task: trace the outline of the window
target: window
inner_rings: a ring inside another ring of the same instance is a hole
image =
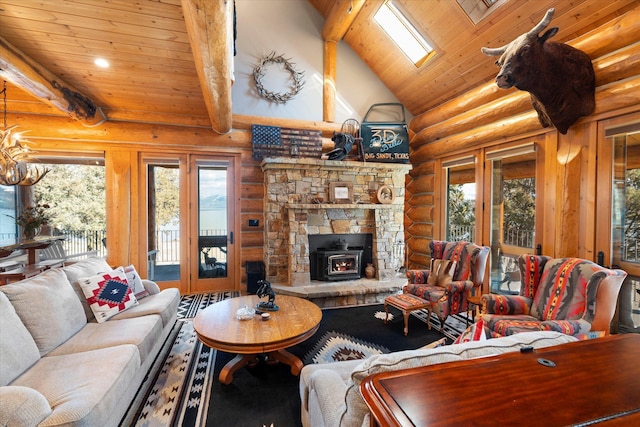
[[[401,50],[417,67],[422,66],[435,52],[433,48],[400,10],[389,0],[384,2],[374,16],[374,19]]]
[[[15,218],[16,208],[16,186],[4,186],[0,185],[0,246],[8,246],[17,243],[17,227]]]
[[[445,213],[446,223],[445,240],[450,241],[462,241],[475,242],[475,236],[476,217],[475,206],[476,200],[475,157],[470,157],[443,162],[443,166],[446,170],[447,189],[446,214]]]
[[[488,16],[507,1],[505,0],[457,0],[457,2],[474,24],[477,24]]]
[[[49,170],[46,176],[34,186],[21,189],[21,191],[32,191],[33,204],[48,204],[51,218],[48,232],[52,235],[63,235],[67,238],[62,242],[66,256],[79,255],[85,256],[91,252],[98,256],[106,256],[106,201],[104,160],[102,152],[94,155],[85,155],[81,157],[63,156],[48,156],[40,155],[37,160]]]

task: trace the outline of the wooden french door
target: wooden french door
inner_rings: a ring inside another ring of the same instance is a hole
[[[236,289],[238,280],[237,262],[239,251],[236,237],[239,221],[236,217],[236,196],[237,192],[235,175],[237,158],[232,156],[174,155],[160,155],[144,154],[142,158],[142,194],[144,194],[143,219],[140,229],[147,246],[148,277],[163,287],[178,287],[182,294]]]

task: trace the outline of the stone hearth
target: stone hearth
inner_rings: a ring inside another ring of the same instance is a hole
[[[397,271],[404,263],[404,194],[405,176],[411,168],[410,164],[378,163],[321,160],[302,158],[265,158],[262,163],[265,183],[265,235],[264,260],[266,268],[266,278],[278,293],[304,296],[310,299],[343,296],[354,301],[350,305],[376,302],[383,295],[397,292],[406,281]],[[371,233],[373,237],[372,258],[377,278],[331,283],[310,280],[309,244],[308,235],[313,234],[346,234],[351,233]],[[351,199],[343,203],[331,203],[329,193],[331,183],[347,183],[352,188]],[[378,188],[385,185],[394,189],[395,197],[390,204],[378,203],[377,196]]]

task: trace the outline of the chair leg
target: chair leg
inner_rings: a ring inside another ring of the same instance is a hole
[[[427,308],[427,322],[428,330],[431,330],[431,326],[430,319],[432,311],[432,309],[431,308]]]
[[[440,326],[440,332],[443,333],[444,333],[444,326],[446,318],[444,319],[443,319],[439,317],[438,317],[440,321],[441,325]]]
[[[388,306],[386,300],[384,304],[385,315],[384,324],[386,324],[388,319]]]
[[[406,311],[403,311],[404,325],[404,335],[407,336],[408,334],[408,319],[410,312]]]

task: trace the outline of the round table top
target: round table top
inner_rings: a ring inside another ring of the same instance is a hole
[[[227,299],[214,304],[200,311],[194,319],[194,328],[200,340],[209,347],[224,351],[245,354],[263,353],[281,350],[299,343],[307,339],[315,333],[318,328],[322,315],[320,308],[310,301],[296,297],[277,295],[274,303],[279,307],[279,311],[269,311],[271,318],[264,322],[257,313],[254,318],[247,320],[240,320],[236,318],[236,311],[246,305],[253,309],[261,300],[257,295],[250,295]]]

